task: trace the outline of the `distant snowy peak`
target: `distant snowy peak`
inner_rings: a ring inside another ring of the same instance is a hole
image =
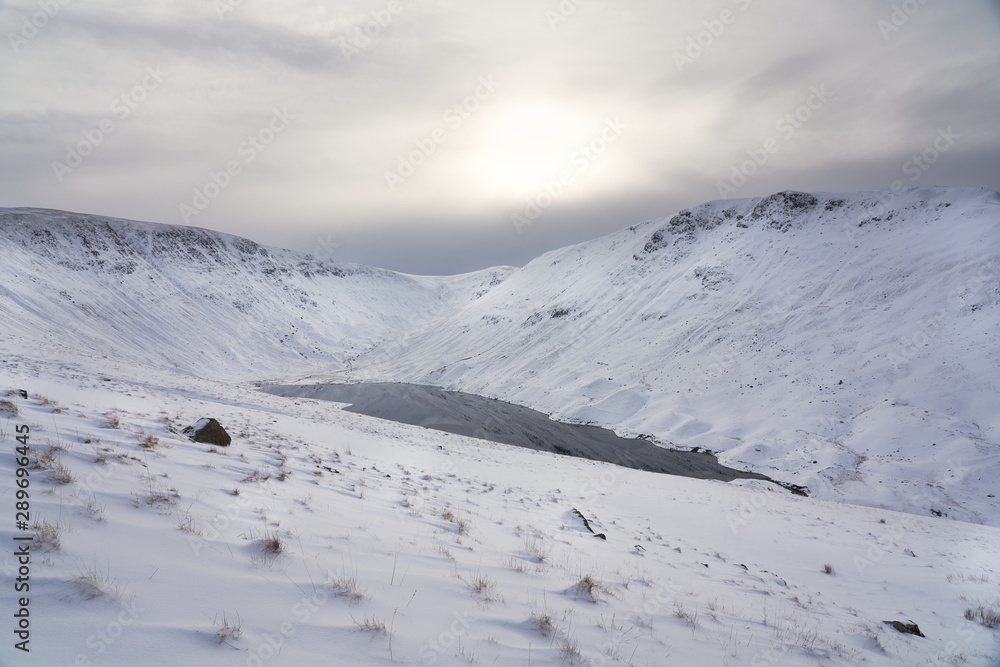
[[[643,248],[643,254],[650,254],[668,246],[694,242],[699,232],[722,227],[783,233],[795,229],[811,228],[818,225],[843,233],[849,241],[858,236],[864,228],[886,228],[940,219],[942,211],[956,205],[967,213],[988,215],[994,210],[989,207],[1000,207],[1000,193],[979,189],[937,187],[875,192],[839,194],[784,191],[763,198],[716,200],[679,212],[653,233]]]
[[[135,271],[137,264],[198,266],[207,272],[232,263],[253,266],[264,275],[288,275],[294,272],[343,275],[357,273],[391,277],[399,274],[358,265],[321,261],[309,255],[264,247],[251,240],[201,228],[134,221],[44,209],[0,209],[0,233],[7,242],[18,243],[40,257],[44,257],[73,270],[88,269],[127,275]]]
[[[376,342],[397,337],[417,325],[467,303],[501,282],[513,269],[498,268],[454,277],[424,277],[323,259],[283,249],[265,247],[248,239],[192,227],[148,223],[38,209],[0,209],[0,312],[11,323],[10,336],[30,336],[44,346],[102,357],[123,358],[209,377],[251,377],[348,367],[350,358]]]

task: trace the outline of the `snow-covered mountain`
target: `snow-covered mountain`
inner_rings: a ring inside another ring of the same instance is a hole
[[[766,198],[712,203],[541,257],[522,269],[498,268],[457,277],[418,277],[324,260],[209,231],[30,209],[0,209],[0,444],[0,495],[9,520],[0,526],[0,606],[7,611],[0,665],[216,665],[220,666],[561,665],[1000,665],[1000,547],[996,397],[1000,195],[979,190],[925,189],[853,195],[780,194]],[[263,394],[257,380],[416,380],[514,400],[573,420],[597,422],[681,447],[708,447],[730,462],[811,486],[813,498],[796,497],[760,480],[715,481],[669,476],[477,440],[342,411],[333,403]],[[188,440],[182,429],[206,417],[218,418],[233,438],[228,448]]]
[[[663,445],[711,449],[725,465],[748,468],[808,487],[819,497],[999,524],[994,481],[1000,477],[1000,411],[996,411],[1000,361],[1000,194],[979,189],[923,188],[893,193],[828,194],[780,193],[764,198],[713,202],[588,242],[547,253],[521,269],[497,268],[457,277],[420,277],[319,259],[204,230],[28,209],[0,211],[0,309],[6,341],[30,339],[57,356],[83,354],[175,369],[201,377],[239,379],[357,378],[425,383],[510,400],[566,420],[610,426],[623,435],[645,434]]]
[[[825,497],[1000,524],[1000,508],[991,497],[1000,476],[1000,335],[1000,194],[979,189],[924,188],[850,195],[781,193],[764,198],[718,201],[541,256],[484,296],[394,343],[388,341],[355,362],[369,377],[435,384],[525,404],[559,418],[614,427],[621,434],[646,434],[675,446],[698,446],[721,453],[720,462],[780,475]]]
[[[41,348],[65,355],[83,354],[121,359],[178,370],[202,377],[250,378],[343,366],[345,359],[372,344],[464,306],[467,299],[501,281],[512,269],[494,269],[448,278],[412,276],[353,264],[322,260],[301,253],[265,247],[246,239],[197,228],[139,222],[47,210],[0,208],[0,315],[7,324],[0,335],[7,341],[31,339]]]

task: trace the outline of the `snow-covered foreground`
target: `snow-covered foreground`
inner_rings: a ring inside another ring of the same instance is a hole
[[[30,397],[5,396],[18,410],[0,413],[4,452],[0,465],[7,517],[0,532],[5,543],[0,594],[6,618],[0,655],[4,665],[590,665],[994,665],[1000,652],[996,631],[964,618],[967,610],[1000,610],[1000,530],[988,526],[802,498],[757,487],[660,475],[505,446],[343,412],[327,403],[271,396],[239,383],[198,379],[117,361],[63,364],[10,355],[0,365],[0,389],[26,389]],[[12,555],[13,535],[16,427],[28,426],[35,465],[30,472],[30,517],[42,544],[30,557],[30,655],[14,650],[16,560]],[[178,432],[201,417],[217,417],[235,438],[226,450],[192,442]],[[916,622],[926,637],[901,634],[883,621]],[[592,535],[574,510],[607,540]]]

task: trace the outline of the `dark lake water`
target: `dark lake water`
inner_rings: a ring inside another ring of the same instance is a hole
[[[543,413],[521,406],[481,396],[427,386],[402,383],[364,383],[360,384],[292,385],[268,385],[261,389],[278,396],[317,399],[351,404],[345,410],[375,417],[521,447],[612,463],[640,470],[705,479],[729,481],[739,478],[770,480],[764,475],[732,469],[719,464],[715,456],[704,452],[679,451],[662,448],[644,440],[622,438],[610,430],[594,426],[564,423],[553,420]]]

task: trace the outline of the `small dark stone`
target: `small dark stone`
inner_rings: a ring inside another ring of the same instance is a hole
[[[186,427],[182,432],[196,442],[226,447],[231,444],[232,438],[225,430],[217,420],[213,418],[203,418],[191,426]]]
[[[914,623],[905,624],[899,621],[883,621],[883,623],[889,625],[901,633],[915,635],[921,637],[926,637],[919,629],[918,625]]]
[[[596,533],[590,525],[590,523],[586,517],[577,509],[573,507],[572,512],[582,520],[587,530],[591,532],[594,536],[602,539],[607,540],[606,534],[602,533]]]
[[[28,399],[28,392],[25,390],[18,390],[18,392],[19,396],[23,399]]]

